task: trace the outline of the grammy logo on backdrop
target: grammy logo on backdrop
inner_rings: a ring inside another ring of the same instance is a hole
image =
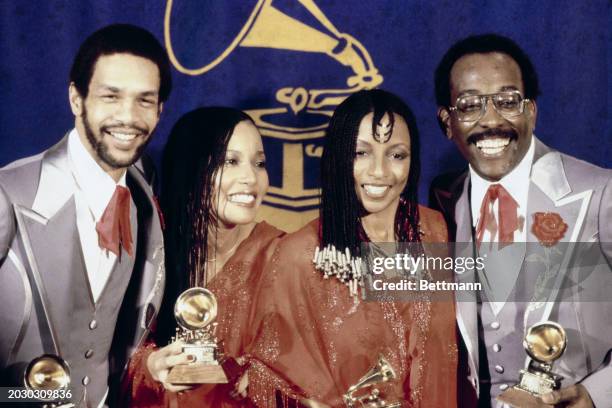
[[[258,0],[238,34],[218,56],[198,68],[190,69],[182,65],[173,46],[171,31],[180,28],[173,26],[173,0],[167,0],[164,24],[164,37],[170,59],[177,70],[184,74],[194,76],[205,74],[216,67],[238,47],[260,48],[264,50],[281,50],[293,52],[320,54],[349,69],[348,77],[342,78],[346,84],[342,88],[330,83],[329,87],[313,89],[304,85],[298,85],[272,90],[277,106],[246,110],[254,119],[264,139],[267,151],[279,152],[281,156],[272,158],[282,162],[282,177],[276,181],[271,177],[271,185],[258,217],[289,231],[294,231],[318,215],[319,191],[317,172],[322,151],[324,132],[334,108],[351,94],[363,89],[372,89],[381,84],[383,80],[365,47],[354,37],[337,29],[313,0],[299,0],[299,6],[291,4],[307,14],[316,24],[303,22],[297,17],[275,5],[273,0]],[[291,66],[292,70],[307,70],[302,66]],[[256,82],[264,79],[254,77],[244,79]],[[214,20],[209,16],[207,23]]]

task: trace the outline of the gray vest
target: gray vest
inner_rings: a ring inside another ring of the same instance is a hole
[[[526,354],[522,346],[523,336],[522,332],[519,328],[523,326],[522,321],[526,303],[507,303],[496,317],[489,306],[486,302],[480,309],[480,315],[484,331],[479,339],[479,344],[485,347],[491,383],[490,393],[491,405],[496,406],[496,397],[510,386],[518,382],[519,372],[524,366]],[[487,398],[485,394],[479,398]]]
[[[118,260],[104,289],[96,304],[92,303],[87,276],[76,270],[72,270],[72,303],[75,311],[71,316],[72,324],[71,335],[68,340],[70,344],[62,347],[63,355],[71,366],[72,387],[76,390],[87,391],[87,400],[97,403],[103,398],[108,385],[109,367],[108,357],[113,339],[118,315],[124,295],[130,279],[134,261],[127,253],[122,251],[121,261]]]
[[[98,301],[94,306],[79,238],[76,223],[66,223],[53,230],[63,229],[61,236],[74,238],[68,242],[77,243],[68,249],[65,243],[58,243],[62,246],[62,255],[71,260],[70,267],[63,271],[55,270],[53,274],[42,273],[47,294],[53,293],[62,299],[48,299],[51,316],[58,338],[61,357],[66,361],[70,369],[73,399],[75,403],[86,397],[87,406],[96,407],[104,396],[108,387],[109,369],[109,354],[114,337],[117,320],[124,296],[129,283],[134,265],[134,260],[124,250],[118,259]],[[25,367],[29,361],[39,355],[32,355],[34,350],[40,350],[40,354],[52,352],[47,344],[42,344],[41,339],[46,336],[38,330],[45,322],[35,301],[32,313],[23,341],[10,367],[14,384],[21,384]],[[58,245],[46,233],[37,233],[32,228],[29,235],[33,246],[38,247]],[[137,249],[137,215],[133,201],[131,214],[133,247]],[[70,200],[59,212],[65,212],[66,219],[76,220],[74,201]],[[39,265],[39,269],[44,269],[45,265]],[[35,223],[29,227],[35,228]],[[85,401],[80,404],[86,406]]]
[[[508,388],[518,382],[520,369],[524,369],[527,355],[523,347],[524,332],[524,324],[523,320],[526,308],[530,304],[526,301],[531,298],[537,275],[533,270],[528,272],[526,268],[522,268],[507,301],[496,316],[488,302],[483,303],[478,309],[482,325],[482,332],[479,337],[479,346],[485,348],[491,384],[490,390],[491,406],[494,407],[499,404],[495,398]],[[487,395],[481,394],[480,399],[486,399]],[[501,274],[506,271],[496,271]]]

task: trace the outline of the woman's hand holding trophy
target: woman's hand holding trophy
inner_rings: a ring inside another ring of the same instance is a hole
[[[153,352],[149,356],[147,360],[147,368],[153,379],[161,383],[166,390],[174,392],[183,391],[192,388],[191,386],[183,385],[176,385],[167,381],[168,375],[171,369],[176,366],[182,364],[187,364],[193,360],[193,357],[184,352],[183,351],[183,343],[180,341],[175,341],[167,346]]]
[[[173,343],[151,354],[147,361],[147,367],[153,378],[162,383],[168,391],[179,391],[189,389],[190,385],[208,383],[227,383],[227,377],[218,360],[219,356],[217,342],[214,336],[215,320],[217,313],[217,304],[215,296],[209,290],[199,287],[194,287],[183,292],[176,301],[174,312],[178,325],[176,339]]]

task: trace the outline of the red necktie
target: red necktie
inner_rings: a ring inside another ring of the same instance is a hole
[[[130,256],[133,256],[132,240],[130,218],[130,207],[131,197],[128,189],[121,186],[117,186],[114,193],[101,218],[96,225],[96,229],[99,239],[99,246],[112,252],[120,257],[120,247],[123,246]]]
[[[488,189],[483,200],[480,211],[480,218],[476,229],[478,246],[482,241],[485,230],[489,230],[493,240],[497,232],[499,232],[498,238],[498,242],[503,243],[513,243],[514,231],[518,229],[519,224],[517,214],[518,204],[506,190],[499,184],[491,184]],[[493,204],[499,199],[497,223],[493,211]],[[496,227],[499,223],[499,229]]]

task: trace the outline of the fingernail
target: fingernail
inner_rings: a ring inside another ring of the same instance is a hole
[[[191,355],[191,354],[187,356],[187,359],[190,361],[195,361],[196,358],[195,355]]]

